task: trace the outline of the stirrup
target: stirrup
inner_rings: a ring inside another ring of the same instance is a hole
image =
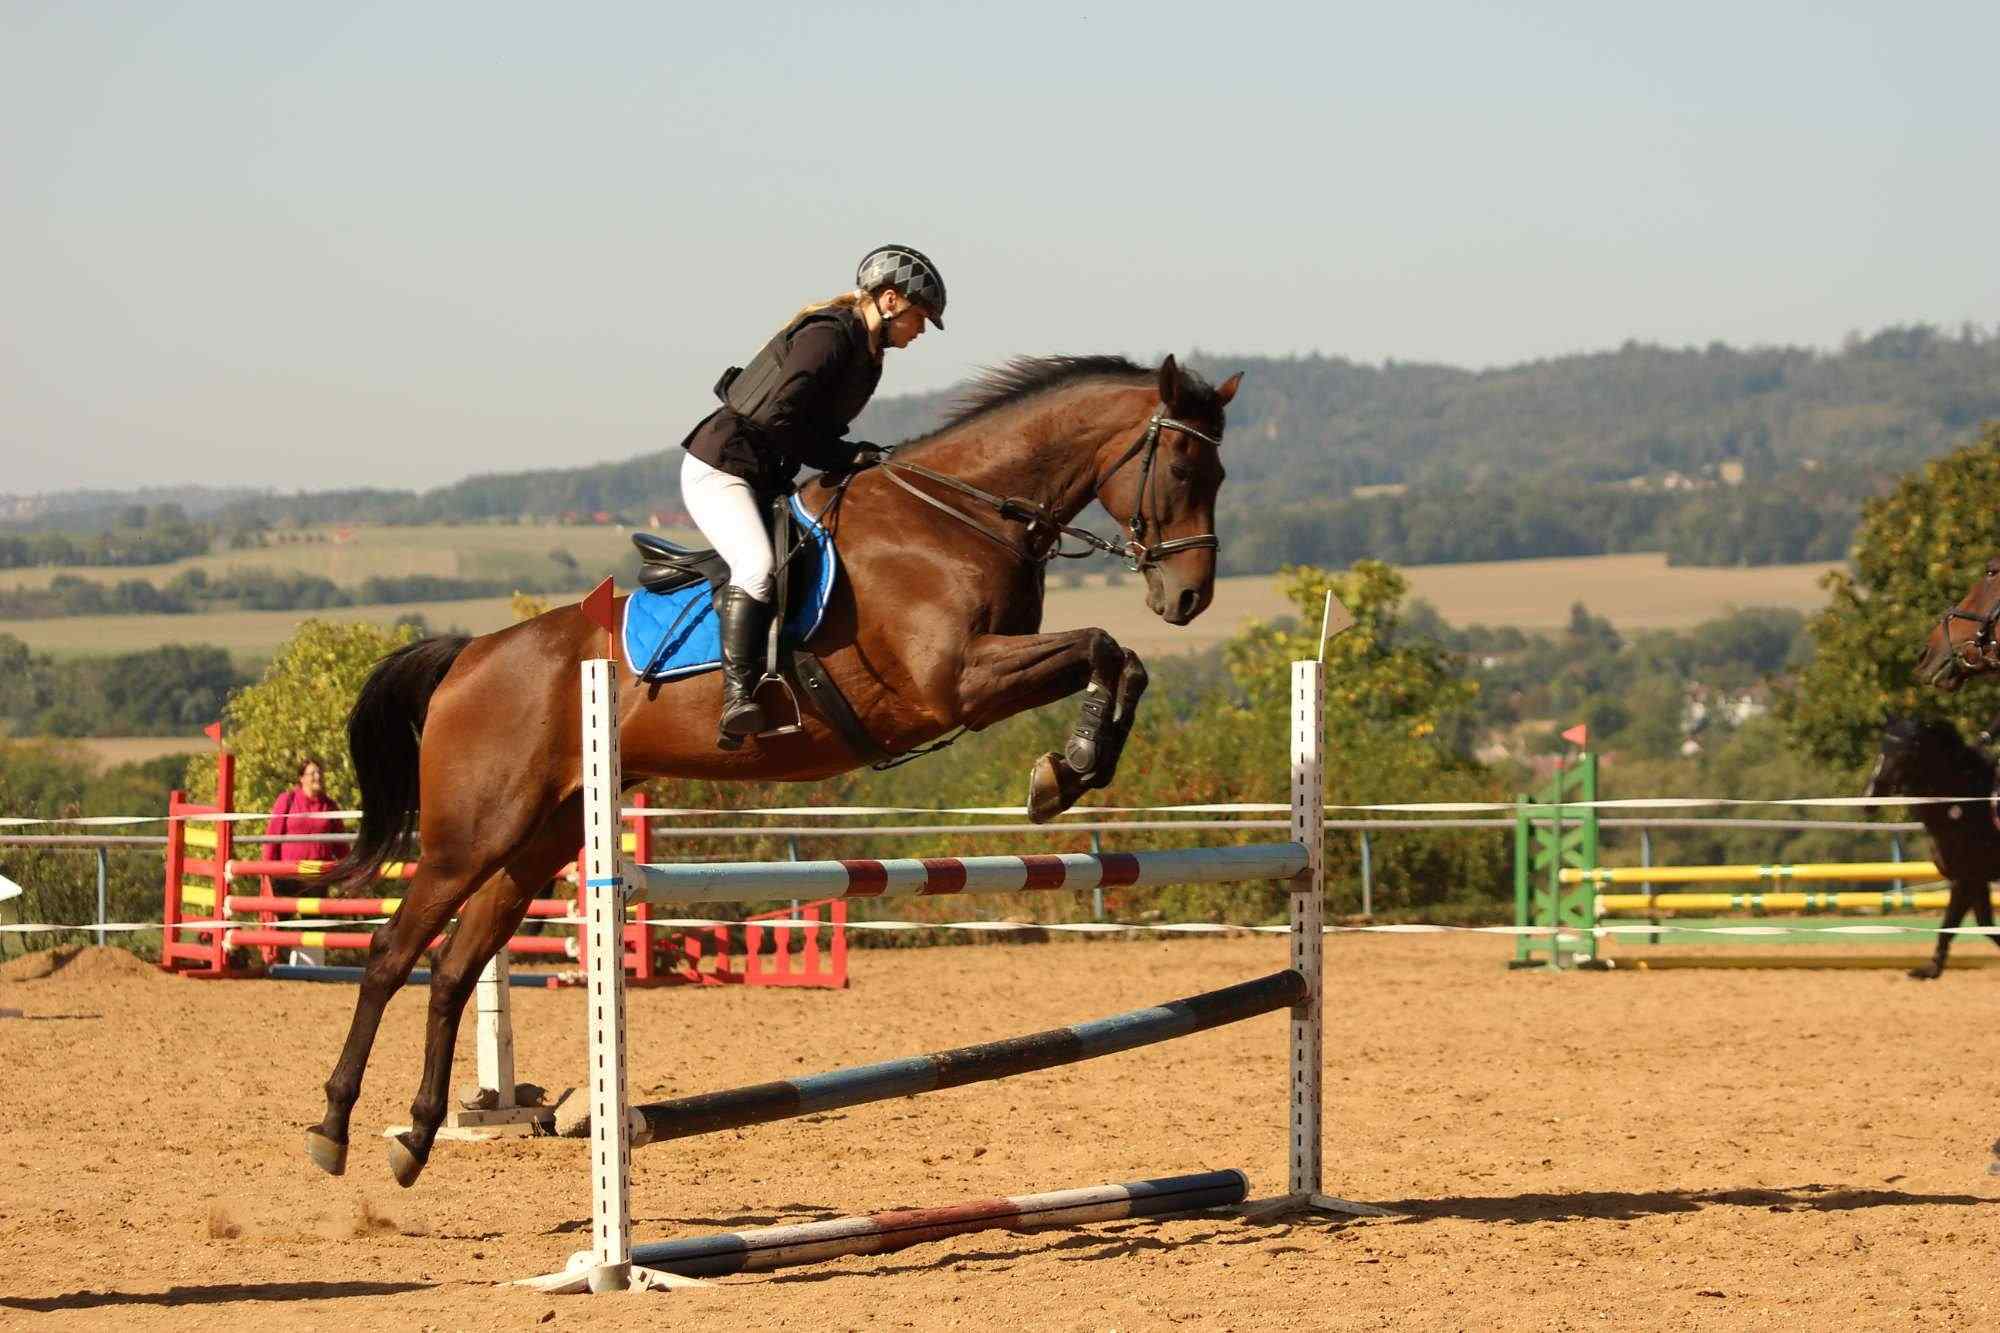
[[[795,690],[788,679],[779,671],[767,671],[752,688],[752,698],[767,685],[776,684],[785,696],[790,707],[791,723],[756,732],[759,739],[793,735],[804,731],[803,712]]]
[[[745,702],[756,711],[756,720],[757,726],[734,732],[725,729],[722,718],[718,718],[717,748],[724,751],[733,751],[740,749],[746,739],[753,735],[763,734],[758,729],[763,723],[763,710],[754,697],[755,686],[745,698]]]

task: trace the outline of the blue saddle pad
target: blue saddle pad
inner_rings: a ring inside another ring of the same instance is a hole
[[[719,629],[708,584],[704,581],[664,594],[641,589],[628,596],[624,617],[623,648],[626,661],[648,681],[669,680],[717,668],[720,664]],[[785,641],[802,645],[817,630],[824,616],[837,571],[837,556],[827,533],[794,495],[789,502],[808,539],[791,562],[806,565],[790,586],[806,590],[790,609],[782,636]],[[794,571],[788,567],[778,577],[791,579]]]

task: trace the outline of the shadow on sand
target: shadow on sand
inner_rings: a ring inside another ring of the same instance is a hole
[[[431,1289],[439,1284],[426,1282],[306,1281],[298,1282],[247,1283],[177,1286],[155,1292],[82,1291],[42,1298],[0,1297],[0,1308],[45,1313],[58,1311],[155,1306],[165,1307],[246,1302],[277,1302],[395,1295]]]
[[[1890,1207],[1978,1207],[2000,1205],[2000,1197],[1961,1193],[1922,1194],[1893,1189],[1840,1187],[1814,1183],[1781,1188],[1746,1188],[1700,1191],[1594,1191],[1373,1201],[1397,1215],[1391,1224],[1406,1225],[1441,1219],[1517,1224],[1593,1219],[1626,1221],[1657,1216],[1692,1213],[1716,1207],[1754,1208],[1775,1212],[1841,1212]]]

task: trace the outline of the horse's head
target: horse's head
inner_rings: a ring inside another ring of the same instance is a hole
[[[1214,527],[1215,499],[1225,475],[1220,455],[1226,405],[1233,399],[1242,378],[1240,372],[1214,388],[1168,356],[1159,369],[1159,405],[1150,413],[1136,442],[1114,441],[1107,451],[1112,461],[1101,474],[1095,493],[1106,510],[1126,527],[1128,562],[1146,577],[1148,607],[1172,625],[1186,624],[1207,608],[1213,595],[1218,545]]]
[[[1954,690],[1969,676],[2000,667],[2000,642],[1996,642],[1995,626],[2000,620],[2000,556],[1988,560],[1984,575],[1958,604],[1944,612],[1931,632],[1914,671],[1917,678],[1948,692]]]
[[[1952,723],[1940,719],[1899,716],[1887,720],[1882,733],[1878,760],[1864,791],[1865,796],[1961,795],[1963,771],[1980,763],[1978,753],[1967,743]]]

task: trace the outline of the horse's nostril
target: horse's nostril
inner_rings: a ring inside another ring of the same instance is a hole
[[[1193,615],[1199,600],[1198,592],[1190,588],[1181,592],[1178,607],[1180,615],[1185,618]]]

